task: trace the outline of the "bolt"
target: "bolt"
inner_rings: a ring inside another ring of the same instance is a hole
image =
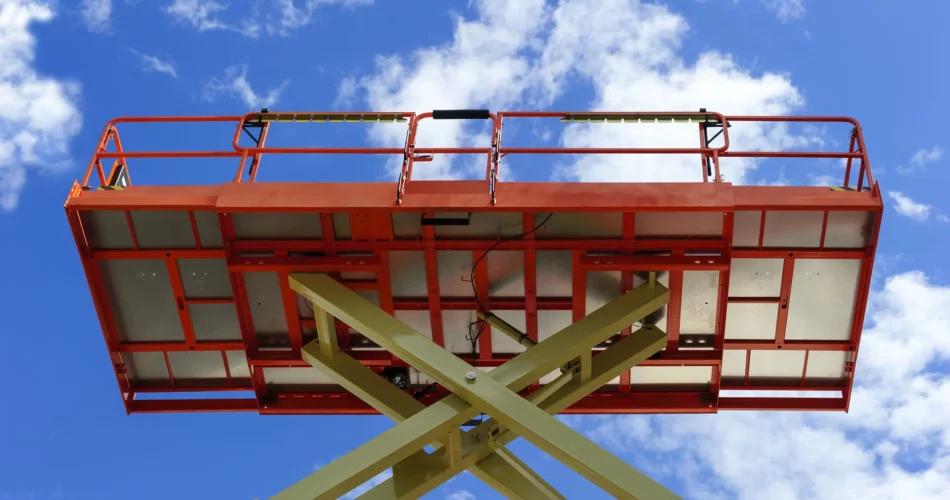
[[[467,372],[465,376],[468,381],[474,381],[476,377],[476,373],[474,372]]]

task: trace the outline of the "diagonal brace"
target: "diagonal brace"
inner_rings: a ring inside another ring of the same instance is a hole
[[[579,321],[473,383],[466,383],[464,376],[472,367],[325,275],[297,275],[291,277],[292,288],[412,364],[428,372],[448,388],[469,398],[483,409],[488,408],[507,427],[539,444],[552,455],[564,461],[605,489],[620,496],[631,496],[630,490],[640,488],[645,484],[641,474],[511,391],[520,389],[571,359],[577,357],[631,322],[657,309],[668,301],[669,291],[659,285],[641,286]],[[349,490],[340,483],[360,478],[364,481],[384,469],[404,459],[441,434],[445,425],[458,425],[480,412],[454,394],[429,407],[398,426],[398,432],[387,432],[335,462],[288,489],[282,494],[330,498]],[[661,494],[669,494],[657,484],[651,482]]]
[[[566,409],[584,397],[665,347],[667,339],[666,334],[655,327],[645,327],[621,340],[592,359],[592,380],[584,381],[576,377],[559,387],[540,402],[536,401],[540,391],[532,394],[528,399],[536,403],[548,413],[555,414]],[[462,461],[463,468],[475,463],[488,470],[496,462],[490,442],[479,438],[493,434],[495,444],[506,445],[518,436],[507,429],[500,429],[497,421],[490,419],[466,432],[463,438],[467,445]],[[457,475],[460,470],[444,467],[436,473],[430,471],[424,481],[418,481],[410,491],[414,497],[423,495]],[[396,484],[400,478],[397,472],[393,476],[358,498],[362,500],[389,500],[407,492],[403,489],[397,491]],[[441,458],[443,450],[436,450],[431,454]],[[548,383],[542,389],[552,386]],[[556,380],[561,380],[565,374]]]
[[[311,342],[302,349],[303,358],[314,367],[337,381],[341,386],[395,421],[400,422],[425,409],[425,405],[390,383],[346,353],[338,352],[331,356],[326,354],[320,347],[318,342]],[[487,469],[476,464],[470,465],[474,474],[508,498],[564,499],[561,494],[503,448],[497,451],[506,454],[507,460],[492,460],[487,462]],[[446,449],[433,460],[428,461],[460,472],[462,448],[461,435],[453,446],[457,453],[457,458],[449,458],[453,454],[446,454]],[[394,467],[394,474],[425,475],[425,471],[414,465],[408,470],[401,471]],[[459,433],[458,427],[448,432]]]

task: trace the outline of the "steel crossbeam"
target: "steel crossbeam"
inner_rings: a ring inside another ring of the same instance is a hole
[[[325,274],[294,274],[290,276],[290,287],[314,304],[314,308],[340,319],[453,392],[427,408],[331,345],[319,345],[319,340],[332,336],[318,331],[318,342],[303,349],[308,362],[338,380],[341,385],[380,411],[402,423],[281,492],[275,498],[336,498],[392,466],[394,476],[367,494],[366,498],[416,498],[470,466],[476,475],[509,497],[518,498],[562,498],[554,489],[504,448],[504,444],[520,435],[613,495],[624,498],[677,498],[668,490],[551,416],[598,388],[624,370],[660,350],[666,343],[665,332],[646,327],[592,358],[591,349],[625,327],[663,306],[669,299],[669,290],[654,282],[637,287],[488,373],[483,373]],[[541,377],[565,365],[575,367],[527,398],[516,393]],[[481,412],[494,417],[461,435],[458,426]],[[434,443],[440,448],[430,454],[424,446]]]

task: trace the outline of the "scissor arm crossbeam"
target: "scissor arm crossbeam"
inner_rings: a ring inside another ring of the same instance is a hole
[[[675,498],[672,493],[550,415],[596,389],[607,380],[606,375],[622,369],[623,364],[657,352],[665,341],[665,335],[654,329],[652,338],[640,333],[629,338],[647,342],[632,356],[607,357],[618,345],[591,360],[591,349],[622,329],[658,309],[669,301],[669,291],[660,284],[644,284],[601,308],[487,374],[478,370],[331,278],[322,274],[295,274],[290,277],[291,287],[319,308],[347,324],[451,390],[453,394],[412,415],[397,426],[285,490],[276,498],[336,498],[389,467],[394,467],[392,495],[396,498],[417,498],[420,493],[412,487],[431,474],[426,470],[450,468],[459,472],[467,457],[475,463],[497,447],[498,438],[507,435],[524,437],[614,496],[629,498]],[[485,442],[475,442],[475,429],[466,434],[460,449],[449,445],[449,460],[434,460],[422,447],[439,439],[451,443],[458,426],[480,413],[488,413],[499,422],[478,426],[495,425],[499,433],[488,439],[489,451],[484,451]],[[515,393],[543,376],[575,359],[579,359],[578,374],[568,373],[571,381],[558,388],[536,395],[542,406]],[[393,395],[367,390],[372,385],[361,379],[343,385],[375,406],[395,405],[382,412],[401,419],[412,409]],[[490,455],[493,461],[478,469],[484,472],[501,466],[505,472],[489,475],[489,483],[511,476],[531,483],[537,476],[503,451]],[[310,348],[307,359],[326,366],[341,354]],[[419,464],[413,468],[400,465],[408,459]]]

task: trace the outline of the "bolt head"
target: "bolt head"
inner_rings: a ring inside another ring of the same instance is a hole
[[[475,380],[476,376],[476,373],[474,372],[467,372],[465,376],[467,380],[471,381]]]

